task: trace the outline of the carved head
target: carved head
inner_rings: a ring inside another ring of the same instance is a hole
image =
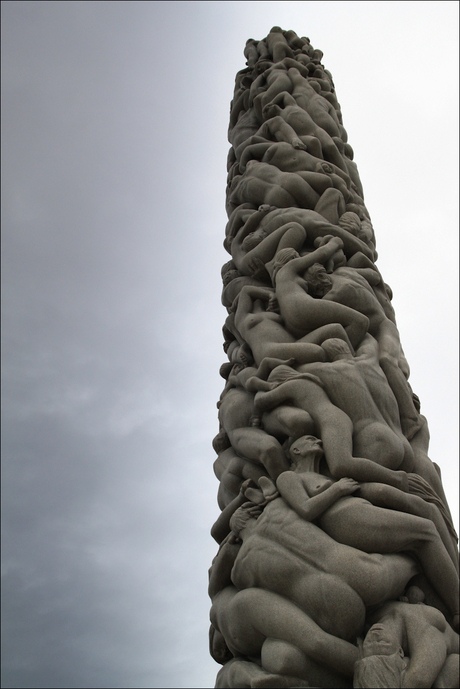
[[[245,238],[242,243],[242,247],[244,251],[249,251],[256,247],[263,240],[264,236],[261,232],[250,232]]]
[[[325,268],[322,264],[316,263],[306,271],[305,280],[308,287],[308,292],[312,297],[321,298],[332,288],[332,281]]]
[[[273,270],[273,282],[275,282],[276,276],[278,272],[282,267],[295,258],[299,258],[299,254],[295,249],[291,248],[285,248],[277,252],[274,259]]]
[[[339,218],[338,225],[342,228],[346,230],[355,236],[357,236],[361,228],[361,221],[359,217],[356,213],[351,211],[347,211]]]
[[[375,655],[363,658],[356,663],[353,680],[353,687],[360,689],[369,687],[382,688],[403,686],[403,679],[407,665],[407,660],[398,653],[390,655]]]
[[[361,659],[356,663],[353,683],[353,687],[376,687],[380,688],[389,687],[403,687],[403,674],[407,667],[407,661],[397,638],[380,622],[371,627],[363,643],[358,640]]]
[[[229,523],[231,531],[237,538],[240,538],[240,534],[246,527],[249,521],[254,520],[254,515],[253,513],[255,505],[250,502],[246,503],[235,511],[230,520]]]
[[[259,59],[254,66],[254,72],[259,75],[271,67],[274,64],[270,61],[262,59]]]
[[[241,273],[236,269],[236,266],[232,260],[230,260],[222,266],[221,273],[223,284],[225,288],[230,282],[238,277],[241,277]]]
[[[222,429],[214,438],[212,442],[213,448],[217,454],[219,454],[230,447],[232,447],[228,437],[227,433]]]
[[[209,633],[209,646],[210,654],[215,661],[220,664],[223,665],[233,658],[233,655],[229,649],[222,634],[211,623]]]
[[[335,361],[339,359],[352,359],[353,357],[352,353],[347,343],[343,340],[339,338],[329,338],[323,342],[321,346],[325,351],[328,357],[329,361]]]
[[[375,623],[369,630],[365,638],[362,646],[363,656],[368,657],[374,655],[391,655],[398,652],[403,657],[403,652],[397,639],[383,623]]]
[[[297,465],[301,460],[314,455],[321,457],[323,456],[324,452],[322,448],[322,441],[315,436],[309,435],[305,435],[295,441],[290,447],[289,451],[291,459],[294,465]]]
[[[279,105],[272,103],[268,103],[262,110],[262,115],[265,120],[267,120],[277,116],[281,113],[281,109]]]

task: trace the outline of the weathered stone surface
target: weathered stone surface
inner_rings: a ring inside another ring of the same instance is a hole
[[[248,40],[245,51],[248,66],[238,73],[230,113],[227,200],[228,221],[224,244],[232,259],[222,268],[222,301],[229,311],[223,329],[227,361],[220,369],[226,383],[218,404],[220,428],[214,442],[221,514],[211,530],[220,547],[210,570],[211,623],[210,652],[222,666],[217,678],[217,687],[347,687],[458,686],[458,554],[456,537],[438,468],[428,457],[428,426],[412,389],[391,302],[392,294],[378,269],[375,236],[330,73],[322,65],[322,52],[313,48],[308,39],[275,26],[263,41]]]

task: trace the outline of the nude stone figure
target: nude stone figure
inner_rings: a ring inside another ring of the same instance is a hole
[[[233,658],[225,664],[217,674],[215,687],[218,689],[225,689],[234,687],[238,687],[243,689],[255,687],[273,687],[277,688],[290,687],[306,687],[310,686],[308,682],[299,678],[268,672],[256,663],[240,658]]]
[[[353,448],[358,455],[373,459],[390,468],[414,471],[414,454],[410,444],[402,433],[397,402],[385,376],[379,365],[378,343],[371,335],[367,334],[353,356],[347,344],[342,339],[329,339],[321,344],[327,355],[327,362],[323,364],[311,364],[299,366],[297,371],[311,373],[319,378],[330,401],[349,416],[353,424]]]
[[[401,687],[458,687],[459,679],[459,635],[453,631],[440,611],[423,603],[413,604],[405,602],[394,601],[386,603],[370,615],[372,625],[367,634],[362,645],[362,658],[355,666],[354,687],[388,686]]]
[[[239,494],[241,485],[245,480],[250,479],[257,482],[260,477],[266,475],[266,472],[262,465],[251,461],[238,455],[232,447],[229,447],[219,453],[217,458],[214,463],[214,471],[216,476],[219,480],[218,500],[218,504],[221,510],[224,510],[230,503]]]
[[[254,396],[241,388],[230,388],[222,398],[219,408],[219,419],[222,427],[226,432],[233,448],[239,455],[264,466],[269,475],[275,478],[287,467],[287,460],[281,446],[277,440],[260,428],[251,426],[251,419],[254,413]]]
[[[324,191],[332,186],[331,178],[323,173],[309,172],[302,173],[302,175],[281,171],[275,166],[253,160],[247,164],[244,176],[236,176],[229,190],[227,204],[229,214],[240,205],[246,202],[253,203],[256,207],[262,204],[274,205],[278,207],[287,207],[296,206],[304,208],[314,208]]]
[[[309,114],[302,108],[298,106],[296,101],[288,92],[280,92],[272,102],[270,102],[263,108],[262,113],[264,120],[268,120],[274,118],[279,118],[289,125],[294,131],[298,139],[303,143],[307,143],[307,151],[308,149],[308,140],[304,142],[303,137],[308,136],[317,138],[321,145],[322,157],[336,166],[348,174],[348,169],[338,148],[336,143],[328,133],[318,126]],[[282,107],[277,103],[282,103]]]
[[[423,491],[424,500],[430,499],[437,506],[444,518],[455,547],[458,540],[453,525],[439,474],[427,453],[429,434],[425,417],[420,417],[424,425],[409,444],[401,429],[399,409],[397,401],[379,364],[379,349],[377,341],[368,333],[353,357],[345,342],[339,339],[326,340],[322,345],[326,352],[329,363],[305,365],[296,368],[301,372],[310,372],[320,378],[331,401],[344,411],[353,421],[353,445],[356,453],[361,456],[385,456],[386,466],[395,466],[420,475],[432,488],[436,496],[429,496]],[[378,439],[383,433],[382,452],[377,447]],[[371,450],[366,439],[372,436]],[[398,444],[400,449],[401,464],[398,459]]]
[[[258,75],[251,85],[250,90],[250,99],[249,103],[262,121],[261,114],[264,106],[267,104],[280,93],[285,91],[289,92],[293,89],[293,85],[288,73],[289,68],[296,68],[302,71],[306,77],[309,71],[300,63],[289,57],[285,57],[277,62],[265,61],[259,60],[254,69],[255,73]]]
[[[330,667],[338,673],[350,676],[357,654],[357,648],[350,643],[326,633],[293,603],[284,597],[265,589],[255,587],[240,591],[232,586],[227,586],[214,597],[210,615],[212,624],[221,634],[233,656],[259,657],[263,652],[264,643],[269,639],[280,640],[300,649],[307,657]]]
[[[319,627],[334,637],[354,642],[364,626],[366,607],[376,606],[401,594],[407,582],[417,571],[418,567],[412,558],[404,554],[369,554],[336,542],[316,525],[301,518],[280,498],[276,498],[266,506],[261,516],[255,519],[242,507],[235,513],[231,520],[232,531],[237,532],[243,543],[236,557],[231,576],[233,582],[239,590],[248,588],[259,587],[285,597],[291,601]],[[351,668],[347,666],[346,671],[340,666],[336,669],[347,675]]]
[[[332,137],[341,137],[345,143],[347,140],[347,135],[343,126],[340,122],[335,108],[328,100],[318,93],[317,89],[313,86],[312,82],[303,76],[297,68],[289,68],[288,74],[293,84],[291,94],[296,103],[310,115],[314,122]]]
[[[346,267],[338,268],[332,275],[328,275],[323,266],[318,265],[311,277],[307,275],[308,288],[310,292],[315,288],[315,294],[323,301],[330,301],[354,309],[369,319],[369,333],[374,336],[379,345],[379,363],[385,374],[398,402],[400,412],[402,429],[409,441],[421,428],[422,422],[413,402],[412,394],[403,371],[400,365],[401,345],[398,331],[394,322],[388,318],[371,285],[380,283],[380,278],[373,269],[357,269]]]
[[[267,310],[268,301],[274,297],[274,291],[268,288],[246,285],[241,290],[238,297],[234,321],[236,327],[243,340],[248,343],[252,351],[255,362],[259,366],[265,357],[273,357],[281,359],[287,359],[294,357],[298,363],[306,363],[317,360],[325,361],[325,352],[320,346],[321,342],[330,337],[347,337],[345,331],[339,323],[326,324],[324,328],[319,328],[298,341],[284,328],[282,318],[277,313]]]
[[[265,40],[270,55],[274,63],[276,63],[287,57],[293,57],[293,52],[284,34],[283,30],[279,27],[275,25],[270,31]]]
[[[332,77],[322,63],[323,54],[305,38],[275,25],[263,40],[248,39],[244,52],[246,66],[237,73],[230,109],[227,168],[225,249],[232,258],[222,267],[222,303],[227,311],[223,332],[226,359],[219,371],[225,382],[218,404],[219,432],[213,441],[219,512],[210,532],[220,547],[210,571],[209,593],[212,599],[210,653],[222,667],[217,676],[217,687],[390,687],[458,687],[459,564],[458,541],[443,488],[440,469],[428,456],[428,425],[409,382],[410,369],[398,334],[391,290],[377,267],[376,238]]]
[[[353,424],[349,416],[330,401],[319,378],[309,373],[299,373],[290,367],[283,365],[274,369],[265,385],[259,379],[253,379],[253,384],[262,390],[255,395],[254,412],[259,415],[281,404],[292,404],[309,413],[322,440],[328,467],[334,478],[350,477],[358,481],[385,483],[405,491],[409,488],[407,473],[402,470],[393,469],[378,463],[386,460],[380,453],[374,454],[372,458],[353,456]],[[376,441],[378,449],[381,438]],[[372,444],[372,438],[368,438],[369,443]]]
[[[307,269],[311,267],[316,263],[328,260],[337,250],[342,248],[343,244],[339,238],[333,236],[328,242],[306,256],[300,257],[295,251],[287,252],[275,256],[274,284],[281,315],[289,331],[298,338],[304,336],[309,332],[328,323],[334,322],[339,323],[344,327],[352,347],[356,347],[361,341],[369,326],[369,321],[367,317],[352,307],[332,302],[327,302],[314,298],[307,293],[308,285],[303,276]]]
[[[296,172],[301,175],[306,172],[324,173],[328,175],[334,187],[340,191],[346,203],[355,201],[355,195],[351,190],[352,181],[350,177],[337,167],[319,160],[317,156],[290,144],[282,141],[278,142],[255,143],[246,146],[240,158],[239,167],[240,172],[244,173],[247,163],[251,160],[255,160],[275,166],[283,172]]]
[[[319,473],[319,463],[323,453],[320,440],[312,436],[306,436],[296,441],[289,450],[294,464],[293,471],[285,472],[278,477],[276,484],[281,495],[300,516],[308,521],[317,520],[317,524],[336,541],[364,551],[385,553],[408,552],[413,554],[419,562],[428,580],[448,608],[452,616],[458,615],[459,608],[458,591],[459,584],[458,573],[453,562],[454,554],[447,551],[450,541],[445,525],[440,515],[437,524],[444,537],[444,543],[431,518],[434,514],[432,505],[427,505],[427,510],[416,496],[408,496],[390,486],[370,484],[365,484],[359,494],[369,498],[353,495],[360,487],[357,481],[345,477],[335,482]],[[380,506],[373,504],[374,495],[378,500]]]
[[[221,545],[210,569],[209,594],[213,602],[210,615],[211,621],[211,653],[216,660],[223,663],[229,660],[229,655],[262,659],[262,666],[277,674],[301,676],[307,670],[321,670],[315,663],[323,664],[331,650],[335,652],[335,660],[329,665],[333,672],[323,672],[328,678],[352,674],[353,666],[358,657],[356,647],[346,641],[324,632],[311,618],[288,599],[269,590],[253,587],[240,592],[232,583],[233,572],[242,546],[235,539],[233,532]],[[253,508],[249,506],[243,510],[243,521],[252,520]],[[284,642],[281,658],[277,647],[279,641]],[[336,686],[344,686],[342,681]]]
[[[339,225],[335,225],[327,220],[319,213],[311,210],[296,208],[270,210],[260,221],[260,228],[268,233],[279,226],[288,222],[297,222],[303,226],[310,241],[320,237],[330,236],[330,235],[338,237],[342,240],[344,252],[348,258],[359,252],[363,254],[372,261],[374,258],[373,250],[363,241]]]
[[[327,221],[324,216],[314,210],[295,208],[278,209],[272,206],[262,205],[257,209],[238,207],[231,215],[226,228],[226,238],[223,244],[227,251],[231,252],[231,244],[240,231],[244,237],[253,232],[259,231],[264,236],[270,234],[282,226],[292,222],[299,223],[305,229],[308,238],[311,243],[319,237],[334,236],[338,237],[342,240],[344,252],[349,259],[356,253],[364,254],[371,262],[373,258],[373,252],[364,242],[345,228]]]
[[[313,431],[314,423],[310,414],[300,409],[285,405],[281,405],[263,415],[263,428],[273,437],[285,436],[295,439]],[[293,363],[293,360],[282,360],[268,357],[263,359],[258,369],[249,365],[234,365],[228,377],[228,383],[237,387],[243,387],[251,393],[257,392],[257,386],[252,386],[251,381],[255,379],[265,380],[273,369],[280,365]],[[252,416],[251,424],[256,427],[256,419]],[[249,475],[244,478],[255,478]]]
[[[278,251],[284,248],[293,248],[299,250],[303,247],[306,237],[305,229],[298,223],[289,223],[280,227],[268,235],[261,229],[249,233],[246,226],[239,232],[231,243],[231,249],[232,257],[238,269],[244,274],[257,277],[262,268],[270,281],[270,277],[264,265],[270,262]]]

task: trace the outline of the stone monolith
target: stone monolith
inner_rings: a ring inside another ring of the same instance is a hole
[[[230,115],[225,247],[232,258],[222,267],[222,301],[228,312],[223,328],[226,361],[219,370],[226,383],[218,403],[219,431],[213,441],[220,513],[211,533],[220,546],[210,569],[211,624],[210,651],[220,665],[216,687],[458,687],[459,624],[457,539],[438,468],[428,457],[428,426],[408,381],[409,367],[402,348],[392,305],[392,293],[378,269],[375,236],[331,74],[322,64],[322,51],[314,49],[309,40],[275,26],[264,40],[248,39],[244,53],[247,66],[237,74]]]

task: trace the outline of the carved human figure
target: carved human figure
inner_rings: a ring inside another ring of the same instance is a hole
[[[317,125],[327,132],[332,137],[341,137],[345,143],[347,140],[347,135],[345,130],[338,119],[337,112],[333,105],[319,93],[317,89],[311,81],[303,76],[297,68],[289,68],[288,74],[293,84],[291,94],[296,103],[308,113]]]
[[[315,161],[315,165],[319,162],[324,162],[322,149],[320,140],[315,135],[303,135],[301,140],[295,130],[282,118],[278,116],[267,119],[260,124],[258,129],[236,146],[234,151],[235,159],[240,164],[240,171],[243,172],[249,159],[259,159],[261,148],[252,148],[263,145],[265,146],[275,143],[288,143],[293,149],[308,152]],[[313,160],[308,159],[311,168]],[[346,175],[345,170],[341,174]],[[248,148],[251,152],[246,152]]]
[[[298,106],[295,99],[288,92],[281,92],[270,102],[263,108],[262,113],[264,120],[268,120],[274,118],[278,118],[272,124],[272,128],[281,127],[279,136],[282,136],[283,129],[280,120],[288,124],[295,131],[294,144],[296,139],[300,139],[300,142],[307,145],[308,151],[308,139],[304,141],[303,137],[314,137],[320,141],[322,156],[327,161],[332,163],[348,174],[348,168],[338,148],[336,143],[326,131],[317,125],[310,115],[302,108]],[[292,138],[287,142],[292,143]],[[281,103],[282,107],[278,104]]]
[[[381,281],[381,277],[375,270],[344,267],[337,268],[332,275],[327,274],[324,266],[319,265],[311,267],[306,279],[310,293],[314,293],[322,302],[329,301],[354,309],[369,319],[369,333],[375,337],[379,346],[379,363],[385,374],[398,402],[402,428],[409,441],[421,427],[423,423],[413,403],[412,393],[400,364],[401,346],[398,330],[394,322],[388,318],[371,285],[378,285]]]
[[[355,196],[351,188],[352,183],[350,177],[337,167],[323,161],[319,161],[317,157],[306,151],[299,148],[295,148],[290,144],[282,141],[276,142],[254,143],[245,147],[240,159],[239,166],[240,173],[244,173],[249,160],[255,160],[275,166],[283,172],[295,172],[303,177],[305,172],[314,172],[327,174],[335,188],[340,191],[346,203],[355,201]],[[309,175],[304,177],[308,181]]]
[[[251,420],[254,414],[254,396],[242,388],[233,387],[226,392],[221,401],[219,408],[219,419],[222,427],[226,432],[233,448],[239,455],[264,466],[269,475],[275,478],[287,467],[287,461],[280,443],[273,437],[260,428],[251,426]]]
[[[313,436],[306,436],[295,441],[289,450],[294,466],[293,471],[285,472],[278,477],[276,485],[283,498],[304,520],[316,520],[319,526],[335,540],[363,551],[384,553],[407,552],[412,553],[420,563],[425,575],[453,616],[459,613],[458,588],[459,584],[458,573],[453,562],[454,554],[449,554],[446,547],[451,545],[448,533],[442,518],[432,505],[424,505],[417,496],[412,496],[390,486],[382,484],[365,484],[360,491],[361,498],[353,495],[360,487],[357,481],[346,477],[336,481],[319,474],[319,463],[324,453],[319,440]],[[437,517],[437,527],[443,532],[445,544],[431,517]],[[374,499],[378,500],[378,505],[373,504]]]
[[[212,624],[221,633],[226,644],[234,656],[260,657],[263,652],[263,646],[266,640],[273,639],[284,641],[293,646],[298,648],[307,656],[318,662],[333,668],[336,672],[351,676],[358,652],[354,645],[325,632],[293,603],[283,596],[261,588],[250,588],[240,591],[232,586],[227,586],[214,597],[210,615]]]
[[[229,214],[242,203],[252,203],[256,207],[262,204],[274,205],[278,207],[287,207],[296,206],[304,208],[314,208],[324,191],[332,186],[332,182],[329,176],[321,173],[313,172],[296,173],[282,172],[276,166],[252,160],[247,164],[244,176],[235,177],[228,191],[227,205]]]
[[[280,639],[268,638],[262,643],[260,664],[241,657],[233,658],[226,662],[218,673],[215,686],[224,688],[237,687],[272,687],[278,689],[285,687],[296,687],[323,686],[349,689],[352,685],[350,679],[314,662],[303,653],[298,647]],[[219,633],[214,632],[213,637],[214,653],[216,656],[216,647],[215,638]],[[291,676],[286,672],[295,672],[295,676]],[[226,645],[222,637],[221,643]]]
[[[373,251],[366,243],[355,236],[345,228],[327,221],[320,213],[311,210],[296,208],[283,209],[271,210],[260,219],[260,228],[269,233],[281,225],[291,222],[297,222],[303,226],[310,241],[319,237],[323,237],[332,235],[340,238],[343,243],[343,249],[348,259],[359,252],[365,255],[368,259],[372,261],[374,257]]]
[[[241,543],[235,542],[235,534],[231,533],[222,543],[209,571],[209,594],[213,603],[210,615],[212,627],[211,638],[212,654],[219,663],[228,659],[228,651],[235,656],[245,656],[251,658],[270,657],[273,668],[274,656],[272,640],[283,641],[295,649],[300,649],[306,657],[318,663],[327,665],[327,658],[331,650],[336,656],[329,666],[340,675],[352,675],[354,662],[358,659],[356,647],[344,640],[324,631],[309,615],[287,598],[265,588],[247,587],[243,590],[238,590],[232,583],[233,574],[241,548]],[[293,665],[289,664],[290,652],[283,662],[280,674],[295,675],[300,661],[294,652]],[[247,507],[246,509],[240,508],[244,514],[243,520],[252,519],[253,508]],[[270,638],[269,649],[262,648]]]
[[[325,352],[319,345],[326,339],[332,337],[347,337],[344,328],[337,322],[325,324],[323,328],[318,328],[297,341],[283,326],[283,321],[280,315],[271,310],[267,310],[269,302],[274,296],[274,291],[269,288],[247,285],[241,289],[238,296],[234,321],[236,327],[243,340],[248,343],[252,351],[255,362],[258,366],[265,357],[273,357],[281,359],[287,359],[294,357],[298,363],[306,363],[317,360],[325,361]]]
[[[336,237],[332,237],[327,243],[307,255],[300,257],[297,252],[287,250],[276,255],[273,275],[277,301],[279,305],[280,313],[289,331],[298,338],[304,336],[309,332],[328,323],[339,323],[344,327],[352,347],[356,347],[361,341],[369,326],[369,320],[366,316],[352,307],[334,302],[316,299],[307,293],[308,285],[302,275],[316,263],[329,260],[337,250],[343,247],[342,241]]]
[[[264,265],[270,262],[278,251],[284,248],[292,248],[300,250],[305,243],[306,235],[305,229],[298,223],[287,223],[268,235],[261,229],[249,233],[246,226],[239,232],[231,243],[231,251],[233,260],[240,271],[244,274],[257,277],[263,269],[269,281],[270,277]]]
[[[304,228],[310,243],[318,238],[329,236],[339,237],[343,243],[343,249],[348,259],[357,253],[363,254],[372,262],[373,252],[366,244],[347,229],[327,221],[322,214],[310,209],[291,208],[279,209],[266,205],[261,205],[258,209],[238,208],[232,213],[226,228],[226,238],[223,244],[227,251],[231,251],[231,244],[240,231],[245,236],[253,232],[259,231],[265,235],[270,234],[282,226],[292,222],[300,223]]]
[[[230,446],[220,452],[214,463],[214,471],[216,476],[220,481],[218,493],[218,504],[221,510],[224,510],[233,499],[238,496],[241,485],[245,480],[250,479],[256,481],[267,473],[261,465],[253,462],[236,454],[235,450]]]
[[[362,645],[362,659],[356,663],[353,687],[441,687],[450,688],[458,687],[459,677],[459,636],[450,626],[441,612],[435,608],[422,603],[414,604],[396,601],[386,603],[370,615],[371,626]]]
[[[401,345],[390,290],[376,266],[376,240],[331,74],[321,64],[323,54],[306,38],[274,26],[264,40],[248,39],[245,50],[246,67],[237,73],[230,111],[226,201],[228,217],[223,248],[232,256],[222,269],[222,302],[228,312],[223,329],[226,360],[219,372],[226,382],[218,403],[220,430],[213,442],[220,512],[210,533],[221,546],[210,571],[211,621],[211,654],[222,666],[216,687],[287,686],[347,687],[356,686],[458,687],[458,670],[459,578],[458,541],[443,489],[439,467],[428,458],[428,426],[409,383],[409,366]],[[428,605],[417,604],[414,584],[423,589]]]
[[[293,52],[286,38],[282,29],[275,25],[270,31],[265,40],[270,55],[274,63],[276,63],[287,57],[293,57]]]
[[[311,685],[308,682],[297,677],[272,673],[265,670],[257,663],[239,657],[232,659],[223,665],[216,678],[215,689],[225,689],[234,687],[238,687],[244,689],[254,687],[272,687],[281,689],[285,687],[307,687]]]
[[[326,353],[327,361],[318,365],[314,363],[298,367],[299,372],[311,373],[319,378],[330,401],[349,416],[353,424],[353,447],[356,454],[375,460],[387,467],[412,472],[414,468],[414,455],[411,445],[402,433],[397,402],[385,376],[379,365],[379,350],[377,341],[368,333],[353,355],[346,342],[341,339],[332,338],[323,342],[322,346]]]
[[[224,242],[224,248],[231,253],[231,244],[240,231],[244,233],[245,236],[258,229],[263,218],[270,212],[276,209],[276,207],[263,204],[256,209],[253,208],[239,207],[232,212],[226,226],[226,236]]]
[[[427,453],[428,429],[425,417],[420,417],[423,425],[410,444],[402,433],[399,408],[395,397],[390,388],[386,377],[379,365],[379,349],[377,341],[368,333],[353,357],[345,342],[339,339],[331,339],[321,343],[326,352],[329,363],[298,366],[298,371],[314,373],[321,380],[331,401],[344,411],[353,420],[353,447],[358,455],[372,458],[377,456],[381,457],[386,466],[395,467],[418,474],[432,487],[434,494],[430,497],[424,489],[423,497],[432,501],[440,509],[452,538],[453,545],[456,550],[456,536],[439,474]],[[371,445],[367,440],[372,437]],[[382,438],[379,449],[379,438]],[[400,463],[398,457],[403,457]]]
[[[299,373],[289,366],[281,365],[273,370],[266,383],[254,377],[252,384],[262,390],[255,395],[254,411],[257,416],[281,404],[292,404],[309,413],[314,421],[316,429],[322,440],[327,463],[332,476],[337,479],[345,477],[350,477],[358,481],[386,483],[407,492],[409,487],[407,473],[402,470],[391,469],[377,462],[383,461],[380,454],[373,455],[374,459],[353,456],[353,423],[349,416],[331,402],[324,389],[323,383],[318,377],[308,373]],[[369,437],[368,442],[372,445],[373,440]],[[377,449],[381,439],[380,437],[377,441]]]
[[[243,507],[236,511],[231,520],[231,529],[244,541],[236,557],[231,576],[234,584],[239,590],[256,587],[282,595],[291,601],[327,633],[353,643],[362,630],[367,607],[375,606],[400,595],[410,578],[416,574],[418,569],[415,560],[405,554],[369,554],[338,542],[334,540],[315,524],[307,521],[297,515],[282,498],[276,498],[265,507],[261,516],[256,519]],[[342,674],[348,674],[349,666],[345,672],[342,667]]]
[[[280,93],[285,91],[289,92],[293,89],[293,85],[288,73],[289,68],[298,68],[306,77],[308,74],[308,69],[291,57],[284,57],[281,61],[274,62],[267,60],[259,60],[254,69],[254,73],[257,75],[250,87],[250,104],[259,117],[261,122],[263,118],[261,115],[263,108],[267,104]]]
[[[265,59],[269,57],[269,53],[268,48],[265,41],[259,41],[252,39],[248,39],[244,50],[244,54],[247,59],[247,65],[251,70],[255,64],[260,58]]]
[[[263,417],[263,429],[274,437],[285,436],[294,439],[313,432],[314,424],[312,417],[306,411],[287,405],[279,405],[274,409],[265,413]],[[249,365],[234,365],[228,377],[228,383],[237,387],[243,387],[251,393],[257,393],[257,385],[252,385],[253,380],[266,380],[272,370],[282,364],[293,365],[294,359],[284,360],[268,357],[263,359],[258,369]],[[250,424],[255,425],[260,421],[253,416]],[[247,478],[255,478],[248,475]]]

